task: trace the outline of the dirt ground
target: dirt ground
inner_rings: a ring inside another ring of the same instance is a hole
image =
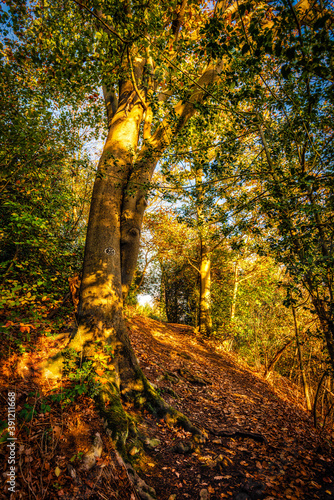
[[[203,488],[208,491],[210,499],[237,498],[241,500],[254,499],[334,499],[334,478],[333,457],[328,443],[314,428],[307,412],[293,403],[294,393],[287,386],[276,390],[260,376],[238,363],[235,357],[224,352],[217,352],[216,345],[193,336],[192,329],[181,325],[165,325],[146,318],[137,318],[131,321],[131,339],[145,374],[150,381],[158,385],[166,401],[189,417],[191,421],[208,435],[207,442],[199,452],[184,453],[178,443],[187,443],[189,437],[178,431],[169,429],[164,424],[156,422],[152,416],[147,415],[144,423],[146,432],[161,440],[161,445],[150,454],[152,462],[145,472],[145,480],[154,486],[159,500],[168,500],[173,493],[176,499],[198,499]],[[192,381],[188,373],[198,376],[198,382]],[[175,396],[168,393],[170,388],[175,392]]]
[[[221,350],[218,344],[204,340],[193,332],[192,328],[181,325],[168,324],[137,316],[128,320],[131,340],[143,371],[151,383],[155,385],[166,402],[186,415],[208,437],[203,445],[194,445],[190,434],[157,418],[148,411],[142,412],[126,405],[127,410],[136,421],[138,429],[150,438],[144,453],[139,454],[134,446],[133,453],[135,468],[141,479],[154,488],[157,500],[215,500],[229,498],[236,500],[277,499],[334,500],[334,471],[331,444],[333,436],[322,436],[314,429],[310,416],[297,401],[296,389],[281,378],[274,383],[267,381],[232,355]],[[37,410],[30,421],[25,423],[18,419],[16,433],[17,491],[8,496],[5,483],[8,477],[8,450],[4,441],[1,445],[0,458],[3,467],[0,498],[65,499],[108,499],[135,500],[139,498],[132,485],[124,465],[104,431],[103,423],[90,399],[83,394],[71,405],[63,409],[47,408],[43,394],[50,393],[53,387],[38,379],[34,366],[54,350],[61,348],[66,342],[65,334],[63,339],[54,340],[50,337],[39,338],[27,356],[14,355],[2,361],[1,378],[1,421],[6,420],[8,386],[14,387],[17,395],[17,415],[33,407]],[[80,460],[96,432],[102,439],[102,453],[93,469],[88,474],[81,470]]]

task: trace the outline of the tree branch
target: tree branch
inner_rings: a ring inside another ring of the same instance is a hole
[[[124,43],[126,43],[126,41],[113,29],[100,18],[100,16],[99,16],[89,9],[86,5],[81,3],[76,0],[71,0],[75,3],[80,7],[84,9],[91,15],[97,19],[104,27],[107,31],[108,32],[114,36],[115,36],[121,41]]]
[[[132,82],[136,92],[143,107],[146,112],[147,110],[147,106],[143,100],[141,96],[138,88],[137,85],[134,73],[133,68],[131,57],[129,52],[129,48],[127,46],[127,56],[129,64]]]

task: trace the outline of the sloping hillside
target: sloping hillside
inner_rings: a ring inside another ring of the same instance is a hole
[[[190,327],[164,323],[138,316],[129,320],[130,336],[145,375],[157,387],[166,401],[186,415],[207,437],[206,442],[200,446],[193,442],[190,434],[158,419],[147,411],[142,412],[129,406],[125,408],[136,421],[139,431],[146,436],[145,451],[141,451],[134,445],[130,452],[136,469],[141,479],[136,480],[141,489],[140,497],[128,480],[134,474],[130,468],[127,472],[104,432],[103,424],[91,400],[85,394],[79,395],[66,405],[59,406],[58,401],[50,399],[50,394],[59,392],[59,388],[41,380],[37,370],[39,362],[49,353],[66,345],[67,334],[55,340],[50,337],[38,337],[28,355],[21,357],[16,354],[2,361],[1,395],[3,400],[1,420],[6,421],[8,387],[15,388],[17,399],[16,492],[12,498],[63,499],[82,498],[117,498],[127,500],[138,498],[152,498],[153,492],[142,481],[154,488],[158,500],[211,500],[229,498],[237,500],[274,499],[334,499],[334,478],[333,457],[328,436],[319,436],[306,412],[282,394],[231,355],[218,350],[214,344],[195,335]],[[97,459],[95,467],[86,473],[82,465],[82,459],[97,432],[100,436],[101,456]],[[1,447],[1,459],[4,466],[1,482],[6,482],[8,469],[8,451],[5,440]],[[7,498],[4,483],[0,498]],[[32,409],[32,419],[25,418]]]
[[[199,498],[201,489],[205,489],[211,494],[210,498],[267,499],[327,499],[334,498],[334,471],[330,449],[315,430],[307,413],[279,395],[268,383],[251,371],[240,365],[234,357],[226,353],[216,351],[213,344],[194,336],[191,329],[180,325],[165,325],[149,319],[138,317],[130,321],[132,341],[147,377],[160,388],[166,400],[189,417],[194,424],[207,432],[208,440],[199,453],[182,453],[182,448],[186,449],[190,438],[176,430],[170,431],[164,425],[156,424],[154,418],[147,416],[147,425],[152,435],[161,439],[161,444],[151,455],[153,464],[146,471],[147,482],[155,485],[159,498],[168,499],[169,495],[176,494],[176,499]],[[171,395],[170,389],[176,393]]]

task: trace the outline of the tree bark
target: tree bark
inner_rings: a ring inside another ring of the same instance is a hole
[[[200,263],[199,267],[200,281],[199,312],[199,331],[205,335],[211,335],[212,331],[211,302],[211,256],[208,241],[208,228],[205,220],[204,207],[205,200],[204,200],[203,177],[203,170],[201,165],[196,165],[196,173],[195,177],[196,183],[196,188],[197,222],[200,241]]]
[[[308,382],[306,377],[303,360],[302,355],[302,350],[301,345],[299,339],[299,332],[297,320],[295,307],[292,307],[294,322],[296,341],[298,353],[300,368],[301,375],[307,409],[310,411],[312,410],[312,405],[310,395],[310,390]]]
[[[94,185],[88,224],[78,315],[78,328],[68,346],[68,352],[76,354],[77,370],[81,369],[86,361],[94,360],[98,349],[104,355],[108,354],[108,366],[100,365],[108,382],[95,398],[105,420],[113,431],[114,438],[123,448],[129,431],[130,420],[122,408],[121,398],[131,399],[144,404],[161,416],[167,416],[170,423],[177,423],[197,436],[202,435],[182,414],[167,406],[142,374],[127,334],[123,313],[123,303],[129,289],[136,266],[139,249],[140,234],[150,181],[157,163],[166,148],[195,112],[195,103],[201,100],[205,92],[195,85],[188,101],[177,103],[171,113],[159,124],[152,136],[145,138],[141,151],[137,153],[141,125],[144,113],[143,99],[138,97],[133,80],[120,82],[119,96],[116,109],[114,96],[110,104],[110,93],[104,88],[107,111],[109,130]],[[58,378],[62,376],[64,356],[60,352],[41,367],[46,378]],[[211,83],[218,76],[216,68],[208,67],[199,80],[200,85]],[[135,63],[135,77],[139,79],[146,61],[138,59]]]
[[[320,389],[323,381],[328,374],[327,370],[325,370],[322,375],[318,383],[317,389],[315,395],[313,406],[313,413],[314,425],[316,429],[318,424],[317,413],[317,405],[318,397],[320,393]]]
[[[286,348],[287,348],[292,344],[293,340],[293,339],[289,341],[275,354],[275,355],[268,365],[265,370],[264,377],[267,378],[272,370],[273,370],[275,365],[279,360],[283,354]]]
[[[199,323],[199,328],[200,332],[206,335],[210,335],[212,332],[211,302],[211,265],[210,250],[207,244],[201,242],[200,274],[200,300]]]
[[[238,261],[235,262],[234,276],[233,285],[233,289],[231,307],[231,314],[230,318],[232,322],[235,316],[236,305],[237,301],[237,297],[239,281],[239,272]]]

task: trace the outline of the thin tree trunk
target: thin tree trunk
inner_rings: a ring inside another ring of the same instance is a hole
[[[201,243],[200,275],[200,303],[199,324],[199,328],[200,332],[206,335],[210,335],[212,331],[211,303],[211,265],[210,252],[208,247],[205,243]]]
[[[323,381],[327,375],[327,371],[325,370],[320,379],[318,384],[314,400],[313,407],[313,412],[314,426],[317,427],[318,423],[317,415],[317,411],[316,409],[317,405],[318,397],[320,393],[320,389]]]
[[[293,339],[289,341],[275,354],[275,355],[267,367],[266,367],[264,375],[266,377],[268,377],[269,373],[273,370],[275,365],[279,360],[283,354],[286,349],[292,344],[293,340]]]
[[[139,129],[143,114],[143,107],[139,101],[127,102],[133,92],[131,81],[121,84],[118,110],[112,119],[94,185],[90,210],[86,241],[83,271],[78,312],[78,329],[70,343],[70,347],[81,353],[82,357],[92,356],[97,342],[117,353],[110,371],[112,380],[116,387],[121,390],[121,379],[127,380],[126,373],[136,373],[138,365],[126,333],[123,317],[123,309],[121,259],[121,214],[123,195],[132,167],[133,153],[137,147],[139,135]],[[53,376],[57,376],[61,368],[61,356],[58,363],[52,363]]]
[[[320,321],[321,326],[325,336],[327,348],[330,356],[332,366],[334,369],[334,323],[332,317],[333,314],[331,308],[333,303],[332,299],[329,303],[324,300],[321,300],[316,292],[312,286],[311,279],[307,283],[309,291],[311,292],[312,301]]]
[[[239,282],[239,272],[238,261],[236,261],[235,264],[234,274],[233,287],[232,299],[231,308],[231,317],[230,315],[231,322],[234,319],[235,315],[237,299],[238,288]]]
[[[200,286],[199,309],[199,331],[205,335],[211,335],[212,331],[211,302],[211,260],[210,249],[207,240],[207,229],[205,221],[204,208],[203,172],[202,166],[196,166],[196,195],[197,217],[197,222],[200,241],[200,264],[199,268],[200,274]]]
[[[306,377],[303,360],[302,355],[302,349],[300,344],[297,319],[295,307],[292,306],[292,310],[293,314],[295,331],[296,341],[297,347],[300,366],[300,370],[304,392],[306,403],[307,408],[310,412],[312,409],[312,407],[310,395],[310,390],[308,382]]]

